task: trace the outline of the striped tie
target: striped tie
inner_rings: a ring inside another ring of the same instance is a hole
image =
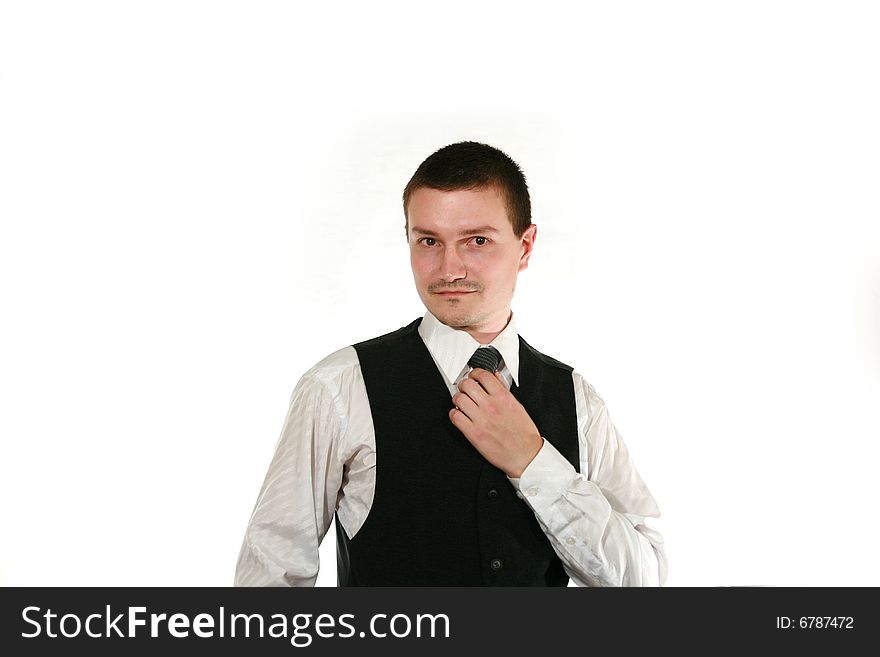
[[[500,352],[492,346],[478,348],[468,362],[468,365],[473,368],[481,368],[493,373],[497,370],[501,357]]]

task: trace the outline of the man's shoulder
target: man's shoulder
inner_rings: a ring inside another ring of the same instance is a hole
[[[314,364],[306,373],[306,375],[331,373],[340,370],[344,370],[357,365],[357,357],[353,347],[349,345],[341,348],[329,354]]]
[[[545,365],[566,371],[570,374],[573,384],[587,399],[593,405],[603,405],[604,402],[595,389],[578,370],[564,362],[543,353],[531,345],[520,335],[519,338],[525,348],[538,360]]]
[[[590,382],[575,368],[565,363],[538,351],[522,340],[525,345],[539,362],[546,366],[562,370],[570,376],[577,400],[585,405],[591,417],[605,407],[605,402]]]
[[[317,383],[332,389],[339,389],[345,381],[358,373],[360,365],[354,346],[346,346],[331,353],[316,363],[303,374],[300,380],[300,384]]]
[[[331,388],[337,389],[344,386],[351,381],[351,377],[360,377],[360,360],[358,354],[359,349],[381,346],[390,346],[409,335],[416,329],[421,318],[418,318],[408,325],[394,331],[338,349],[317,362],[303,375],[301,380],[320,383]]]
[[[547,355],[537,349],[530,344],[520,335],[519,339],[523,348],[524,348],[539,361],[546,366],[564,370],[570,373],[573,372],[573,367],[557,359]]]
[[[410,338],[418,331],[418,327],[423,318],[419,317],[403,327],[376,337],[361,341],[352,346],[357,350],[368,349],[378,347],[389,346],[393,346],[403,340]]]

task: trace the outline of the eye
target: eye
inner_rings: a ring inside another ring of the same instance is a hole
[[[424,237],[426,238],[420,238],[417,242],[422,243],[428,246],[433,246],[436,242],[437,241],[433,238],[429,237]]]
[[[484,246],[488,241],[488,239],[484,237],[480,236],[475,236],[473,239],[475,244],[478,246]]]

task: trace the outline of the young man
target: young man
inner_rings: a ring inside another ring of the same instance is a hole
[[[245,535],[235,576],[236,585],[314,586],[318,570],[318,548],[335,513],[337,521],[338,580],[340,585],[406,586],[551,585],[617,586],[661,585],[667,577],[662,535],[647,526],[644,518],[660,516],[657,505],[633,465],[599,395],[574,369],[537,351],[517,334],[511,304],[518,273],[527,268],[536,237],[525,178],[517,164],[501,151],[483,144],[464,142],[441,148],[421,164],[404,191],[405,226],[415,284],[428,313],[397,331],[336,351],[309,370],[296,386],[282,434]]]

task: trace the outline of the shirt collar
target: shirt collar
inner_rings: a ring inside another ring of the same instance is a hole
[[[447,381],[452,384],[467,364],[468,360],[481,345],[466,331],[453,328],[443,324],[429,310],[424,316],[418,328],[419,334]],[[511,313],[511,317],[505,329],[489,343],[500,352],[504,364],[510,373],[514,383],[518,386],[519,340],[514,317]]]

